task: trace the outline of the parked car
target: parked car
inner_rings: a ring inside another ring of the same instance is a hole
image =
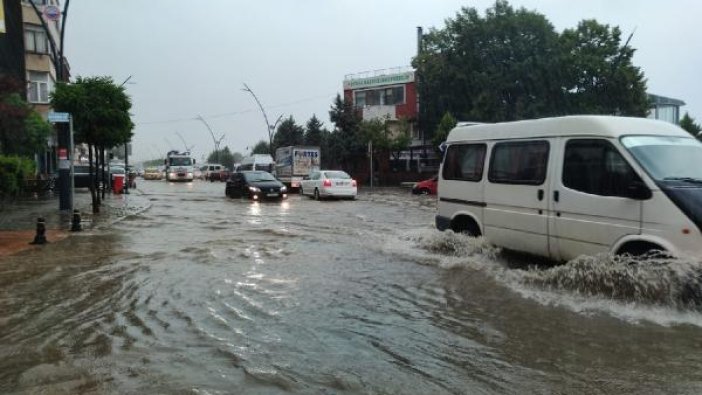
[[[161,171],[156,167],[150,167],[145,169],[143,177],[144,180],[161,180],[162,178],[162,171]]]
[[[308,176],[304,177],[300,184],[300,191],[301,195],[307,195],[312,197],[316,200],[333,197],[338,198],[355,199],[357,195],[357,184],[356,180],[352,179],[350,175],[343,171],[333,170],[323,170],[319,171],[314,171]]]
[[[225,191],[226,196],[234,198],[241,197],[245,197],[254,200],[277,199],[287,199],[287,188],[270,173],[263,171],[242,171],[244,172],[233,173],[230,177],[226,184]]]
[[[74,174],[74,188],[87,188],[90,186],[90,182],[89,165],[79,164],[81,165],[75,165],[73,170]],[[99,178],[99,171],[94,167],[93,169],[95,176]],[[106,175],[103,175],[102,181],[103,180],[107,179]]]
[[[412,189],[412,193],[415,194],[430,195],[434,195],[437,193],[438,183],[438,176],[431,177],[432,178],[415,183]]]

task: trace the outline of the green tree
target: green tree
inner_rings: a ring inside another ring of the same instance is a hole
[[[446,112],[441,119],[433,135],[432,140],[432,144],[437,152],[437,153],[441,153],[439,147],[442,143],[446,141],[449,133],[457,124],[456,119],[448,112]]]
[[[225,146],[225,148],[218,151],[213,151],[209,154],[207,158],[207,162],[212,163],[218,163],[223,165],[231,170],[234,168],[234,164],[240,162],[243,157],[240,153],[236,152],[231,152],[228,146]]]
[[[694,118],[690,117],[687,111],[680,121],[679,126],[685,130],[697,139],[701,139],[700,133],[702,130],[702,126],[695,122]]]
[[[314,115],[307,121],[304,137],[304,144],[312,146],[321,146],[323,143],[324,134],[323,123]]]
[[[643,117],[647,115],[650,105],[646,92],[645,78],[641,69],[633,65],[632,60],[635,50],[626,43],[622,45],[620,28],[601,24],[594,20],[584,20],[574,29],[566,29],[560,37],[562,53],[560,59],[564,74],[563,89],[566,97],[559,112],[565,113],[622,115]]]
[[[447,19],[444,29],[432,29],[424,38],[422,51],[413,61],[418,77],[418,94],[424,99],[420,110],[423,130],[434,131],[444,113],[450,112],[459,119],[483,122],[494,122],[578,113],[645,115],[648,107],[643,73],[631,63],[634,51],[627,43],[621,44],[619,29],[599,24],[594,21],[583,21],[576,29],[566,30],[561,36],[543,14],[522,8],[516,9],[503,0],[499,0],[481,16],[474,8],[464,8],[452,19]]]
[[[51,104],[57,111],[72,113],[75,134],[74,139],[75,143],[88,143],[91,179],[95,180],[93,164],[100,162],[104,171],[105,163],[105,150],[120,144],[125,144],[131,139],[133,126],[129,112],[131,105],[131,101],[122,86],[117,86],[110,77],[90,77],[86,78],[78,77],[74,83],[58,83],[51,97]],[[93,205],[93,212],[99,212],[100,198],[96,193],[95,182],[91,182],[91,194]],[[92,161],[94,152],[96,160]]]
[[[329,167],[341,167],[348,170],[355,169],[358,157],[363,156],[366,148],[365,143],[359,136],[359,129],[362,119],[351,103],[343,99],[337,94],[335,100],[329,113],[330,119],[335,126],[334,130],[328,135],[327,149],[328,153],[326,155],[329,160]]]
[[[278,127],[273,139],[273,148],[295,145],[302,145],[304,141],[304,135],[305,131],[303,127],[297,124],[292,116],[284,120]]]
[[[51,125],[47,122],[22,99],[18,92],[21,88],[19,82],[3,76],[0,80],[0,152],[15,155],[32,158],[35,153],[44,151],[47,139],[52,130]]]
[[[251,153],[254,154],[270,154],[269,143],[263,140],[261,140],[254,146]]]

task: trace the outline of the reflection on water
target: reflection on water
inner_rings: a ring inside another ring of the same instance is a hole
[[[702,357],[697,352],[702,323],[698,300],[700,266],[692,261],[654,261],[643,263],[607,257],[583,258],[556,267],[531,267],[529,260],[517,265],[486,241],[433,230],[434,200],[398,190],[359,196],[359,201],[319,202],[292,196],[285,202],[252,202],[224,198],[223,184],[196,181],[190,185],[142,181],[139,186],[155,202],[150,210],[106,229],[74,236],[65,242],[0,261],[0,392],[87,393],[363,393],[439,394],[466,393],[699,393],[702,388]]]

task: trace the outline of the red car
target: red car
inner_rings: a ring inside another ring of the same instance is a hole
[[[437,193],[438,183],[438,175],[431,178],[417,183],[413,186],[412,191],[413,194],[422,194],[424,195],[431,194],[433,195]]]

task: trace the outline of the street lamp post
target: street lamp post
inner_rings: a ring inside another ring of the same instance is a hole
[[[219,155],[220,145],[223,140],[225,137],[224,133],[218,140],[215,136],[210,126],[201,115],[197,115],[197,119],[204,123],[209,132],[210,132],[215,148],[216,161],[219,163]]]
[[[245,82],[242,90],[248,92],[252,95],[259,107],[262,113],[264,118],[269,139],[269,154],[273,155],[272,154],[272,141],[275,125],[271,125],[268,120],[267,115],[261,103],[255,94],[248,86]],[[282,116],[275,122],[277,124]]]

